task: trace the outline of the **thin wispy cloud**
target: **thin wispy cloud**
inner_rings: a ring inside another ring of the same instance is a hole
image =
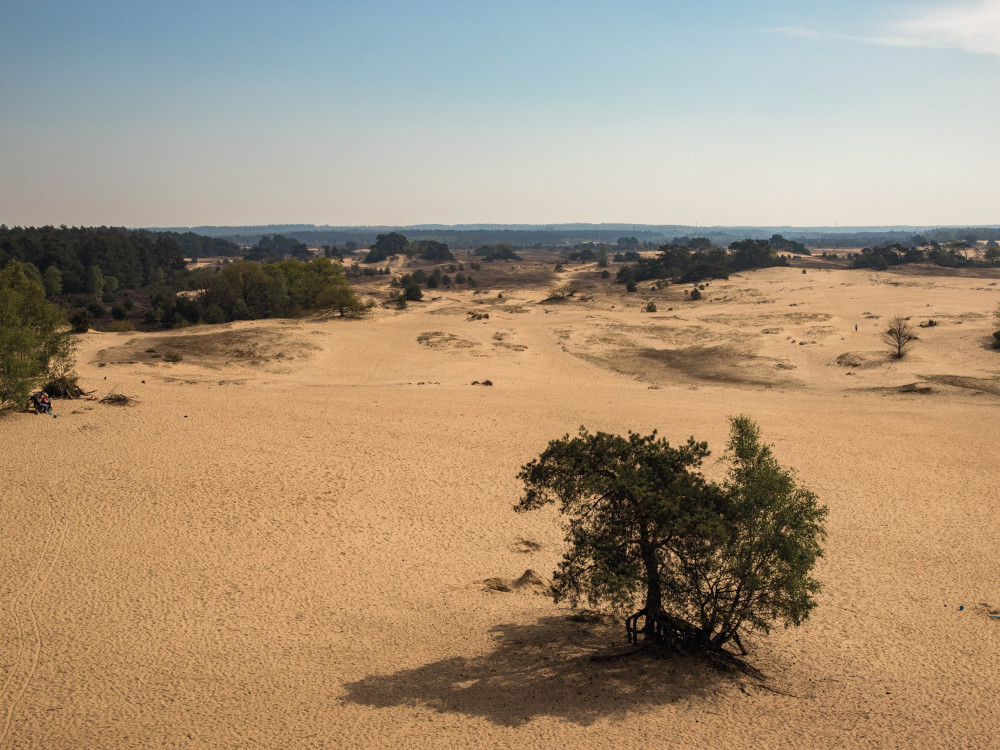
[[[798,27],[785,27],[774,31],[804,37],[843,40],[873,45],[943,49],[954,49],[974,53],[1000,56],[1000,0],[979,0],[975,2],[950,3],[932,8],[925,8],[906,17],[900,18],[878,33],[870,34],[857,34],[841,33]]]

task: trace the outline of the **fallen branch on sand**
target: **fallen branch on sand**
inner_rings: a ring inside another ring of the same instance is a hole
[[[112,405],[124,406],[128,406],[136,402],[137,400],[124,394],[113,391],[106,396],[100,399],[100,403]]]

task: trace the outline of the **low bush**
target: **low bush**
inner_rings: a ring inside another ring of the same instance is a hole
[[[79,310],[71,315],[69,319],[70,324],[74,333],[86,333],[91,327],[93,322],[91,314],[86,310]]]
[[[82,397],[83,392],[78,383],[78,376],[71,374],[65,374],[51,377],[42,387],[43,392],[44,391],[51,397],[66,399],[74,399]]]
[[[176,351],[168,351],[163,354],[163,361],[171,363],[177,363],[183,361],[183,355]]]

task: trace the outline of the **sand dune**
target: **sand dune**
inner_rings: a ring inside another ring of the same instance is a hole
[[[0,748],[639,747],[994,747],[1000,744],[1000,621],[988,616],[1000,606],[1000,503],[995,468],[1000,437],[1000,354],[988,348],[1000,288],[989,278],[773,268],[712,283],[697,303],[673,288],[624,297],[616,287],[593,287],[562,303],[542,305],[548,290],[498,286],[478,294],[450,291],[401,311],[379,309],[368,320],[259,321],[175,332],[82,335],[78,370],[86,390],[127,393],[135,404],[121,409],[90,401],[56,402],[57,419],[11,413],[0,418]],[[723,676],[688,660],[592,662],[588,656],[624,638],[614,625],[555,604],[535,584],[513,585],[528,568],[548,578],[560,556],[562,537],[556,513],[514,514],[518,470],[552,439],[577,429],[659,431],[673,442],[695,435],[721,451],[730,413],[753,416],[780,457],[831,509],[820,605],[805,626],[755,639],[751,657],[774,689]],[[889,360],[877,334],[895,313],[936,320],[902,361]],[[659,313],[641,313],[645,298],[655,298]],[[162,361],[167,350],[183,354],[180,364]],[[510,592],[483,584],[503,580]]]

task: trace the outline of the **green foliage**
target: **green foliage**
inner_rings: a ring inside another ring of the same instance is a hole
[[[647,280],[670,280],[683,283],[696,282],[709,278],[728,278],[729,264],[725,250],[718,248],[701,249],[694,251],[688,246],[672,244],[661,245],[659,255],[653,258],[637,257],[633,264],[624,266],[619,269],[617,276],[619,283],[627,284],[630,279],[637,282]]]
[[[645,312],[649,313],[653,313],[657,312],[657,307],[654,300],[650,299],[647,303],[644,309]]]
[[[62,293],[63,286],[62,279],[62,275],[57,266],[50,265],[43,275],[43,286],[48,297],[53,297]]]
[[[374,263],[383,261],[393,256],[405,253],[408,246],[407,238],[403,235],[396,232],[385,234],[378,234],[375,242],[363,260],[364,263]]]
[[[162,358],[164,362],[173,363],[178,363],[183,361],[183,355],[176,351],[171,350],[164,353]]]
[[[342,316],[360,313],[362,307],[355,297],[341,266],[325,258],[316,258],[304,263],[296,260],[279,261],[263,266],[253,261],[241,260],[226,266],[219,272],[205,279],[205,285],[194,302],[178,296],[173,303],[173,311],[192,323],[208,316],[207,322],[224,322],[232,320],[287,316],[301,311],[317,309],[336,309]]]
[[[0,273],[0,405],[9,402],[23,405],[35,384],[45,376],[68,374],[71,362],[72,342],[62,312],[47,301],[43,286],[27,277],[20,261],[10,261]]]
[[[591,433],[582,428],[578,437],[553,440],[538,458],[521,468],[525,492],[515,511],[529,511],[557,501],[566,520],[569,548],[553,577],[557,599],[606,608],[625,620],[630,639],[658,649],[693,648],[718,653],[732,641],[743,651],[741,636],[753,631],[768,632],[775,622],[788,626],[801,625],[815,605],[819,584],[810,574],[821,553],[826,508],[819,506],[815,495],[797,484],[792,474],[781,468],[750,418],[731,418],[728,477],[723,484],[706,481],[699,469],[709,453],[707,444],[690,439],[677,448],[655,435]]]
[[[301,241],[278,234],[262,236],[246,255],[244,259],[267,263],[271,263],[283,260],[286,255],[296,260],[305,261],[312,259],[312,255],[308,249],[307,245]]]
[[[412,280],[403,286],[403,298],[410,301],[417,301],[421,300],[423,295],[419,285],[416,281]]]
[[[788,266],[788,261],[778,255],[778,250],[770,244],[770,240],[759,240],[747,239],[742,241],[731,243],[729,247],[731,254],[729,258],[729,265],[735,271],[778,266]]]
[[[424,260],[435,262],[455,261],[455,259],[449,248],[446,244],[433,240],[419,240],[408,244],[405,252],[407,256],[417,256]]]
[[[690,300],[699,300],[703,297],[701,291],[697,288],[693,288],[690,292]]]
[[[87,269],[86,286],[86,290],[88,294],[96,298],[100,298],[103,294],[104,282],[103,274],[101,268],[96,265],[92,265]]]
[[[93,326],[93,318],[88,310],[78,310],[69,317],[69,322],[74,333],[85,333]]]
[[[518,261],[522,259],[513,249],[509,242],[500,242],[495,244],[482,244],[475,252],[476,255],[481,257],[488,262],[493,262],[499,260],[505,260]]]
[[[811,251],[802,243],[794,240],[787,239],[778,234],[774,234],[767,243],[778,252],[784,252],[802,255],[811,255]]]

